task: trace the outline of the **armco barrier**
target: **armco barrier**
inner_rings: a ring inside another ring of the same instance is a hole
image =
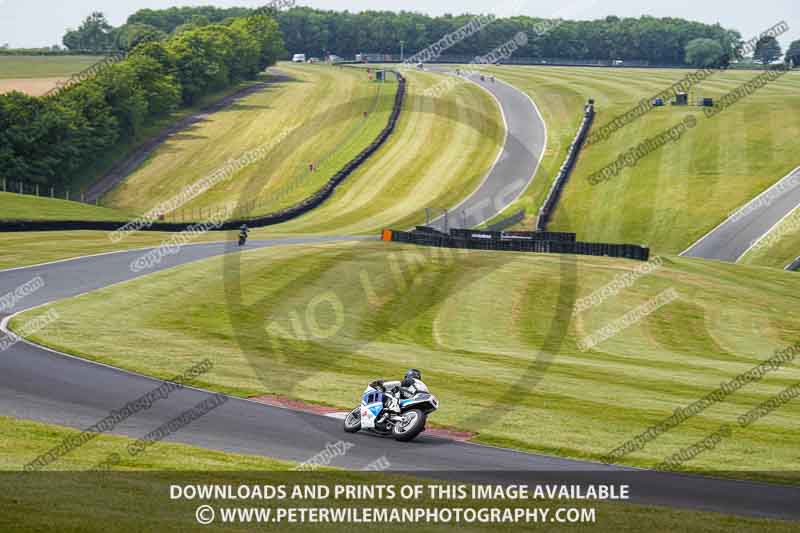
[[[543,232],[514,232],[518,234],[528,234],[527,238],[514,238],[505,234],[496,237],[490,232],[478,232],[470,230],[453,230],[450,235],[437,232],[418,231],[408,232],[385,230],[382,239],[396,242],[440,247],[485,250],[570,254],[615,257],[645,261],[649,260],[649,248],[638,245],[582,242],[574,241],[575,234],[562,234]]]
[[[550,220],[550,218],[555,209],[564,187],[573,170],[579,154],[593,122],[595,115],[593,100],[589,100],[584,109],[584,117],[575,138],[568,151],[566,159],[561,167],[545,200],[540,210],[537,221],[537,229],[544,232]]]
[[[398,87],[390,116],[386,126],[372,143],[358,154],[339,171],[319,190],[299,203],[277,212],[249,219],[227,221],[216,229],[225,231],[239,228],[243,223],[251,227],[261,227],[282,223],[304,214],[319,206],[331,196],[336,188],[340,184],[384,143],[395,129],[402,107],[405,93],[406,81],[400,72],[395,72],[398,80]],[[113,231],[124,227],[128,222],[101,221],[32,221],[18,220],[16,221],[0,221],[0,232],[25,231],[54,231],[87,230]],[[147,226],[142,226],[142,230],[175,232],[184,230],[199,222],[173,223],[157,222]]]

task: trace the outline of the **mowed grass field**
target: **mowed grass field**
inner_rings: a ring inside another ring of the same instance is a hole
[[[348,409],[357,404],[362,387],[372,379],[399,377],[408,366],[422,369],[425,380],[443,403],[432,424],[475,432],[479,442],[568,457],[601,460],[606,453],[773,355],[773,351],[797,342],[800,326],[792,317],[799,302],[800,277],[776,270],[666,257],[661,268],[593,308],[573,314],[573,304],[640,263],[602,258],[485,252],[451,252],[376,242],[281,247],[203,261],[53,304],[61,319],[32,337],[35,341],[76,355],[164,378],[208,356],[216,366],[198,385],[243,396],[274,393]],[[620,461],[626,464],[651,467],[728,423],[733,427],[733,436],[684,465],[687,471],[736,471],[736,476],[797,481],[799,404],[792,401],[747,428],[738,427],[736,418],[799,381],[800,365],[792,362],[710,407]],[[672,288],[680,297],[587,351],[578,350],[578,342]],[[11,324],[15,328],[47,310],[47,306],[18,316]]]
[[[23,464],[61,444],[64,439],[79,436],[78,430],[0,416],[0,441],[4,452],[0,457],[0,503],[4,511],[0,516],[0,528],[4,531],[36,532],[50,529],[57,523],[59,531],[138,531],[169,530],[192,531],[251,531],[252,523],[198,525],[195,519],[195,508],[208,502],[219,508],[220,502],[168,498],[172,485],[213,484],[239,486],[285,485],[290,492],[295,485],[394,484],[427,484],[431,481],[388,474],[337,471],[323,467],[316,473],[291,473],[294,463],[267,458],[220,452],[174,443],[155,443],[144,453],[132,458],[127,451],[133,439],[102,434],[57,462],[45,473],[17,475]],[[728,531],[789,533],[795,527],[790,522],[627,504],[573,502],[574,507],[596,507],[596,523],[587,525],[588,530],[640,531],[641,521],[655,522],[667,529],[722,533]],[[457,505],[476,508],[515,506],[550,508],[551,516],[562,503],[537,500],[509,503],[468,500],[458,500]],[[343,505],[343,500],[316,500],[312,502],[296,500],[255,500],[242,507],[284,507]],[[382,499],[347,499],[347,507],[394,507],[397,501]],[[352,524],[305,523],[302,531],[352,531]],[[461,531],[508,531],[508,526],[500,524],[459,524]],[[114,453],[121,457],[113,472],[88,472],[109,459]],[[452,503],[443,499],[423,498],[414,502],[414,506],[447,507]],[[415,531],[452,531],[452,525],[423,524],[415,524]],[[285,523],[263,523],[259,529],[285,531]],[[514,525],[514,530],[541,530],[541,524],[522,524]],[[574,524],[551,524],[549,530],[575,530]],[[238,506],[241,502],[230,502],[230,507]]]
[[[317,190],[351,158],[373,141],[386,124],[397,87],[396,83],[369,83],[366,71],[320,65],[296,66],[286,63],[278,67],[289,79],[275,81],[269,88],[244,98],[232,106],[173,136],[153,153],[144,164],[104,198],[104,205],[143,212],[181,193],[183,189],[212,175],[229,163],[256,151],[258,156],[253,163],[227,177],[214,187],[172,214],[191,220],[200,218],[200,209],[207,213],[232,203],[242,207],[246,204],[250,214],[268,213],[298,202]],[[316,167],[315,172],[308,169],[312,162]]]
[[[295,220],[261,230],[264,234],[285,233],[333,233],[342,234],[375,233],[386,227],[404,229],[425,222],[425,207],[444,207],[456,205],[475,190],[490,168],[502,147],[505,132],[499,108],[491,96],[474,84],[462,83],[434,99],[424,92],[444,80],[442,75],[411,71],[406,71],[408,82],[405,106],[396,129],[386,144],[340,186],[333,197],[317,209]]]
[[[130,220],[130,215],[118,210],[77,202],[45,197],[19,194],[7,192],[0,192],[0,211],[3,220]],[[42,194],[47,192],[42,188]]]
[[[658,107],[613,134],[609,139],[585,148],[562,198],[549,230],[576,231],[581,239],[590,241],[642,243],[661,253],[679,253],[737,209],[799,165],[795,141],[800,132],[800,73],[793,71],[712,118],[706,118],[701,107]],[[545,167],[519,204],[536,214],[579,124],[583,106],[589,98],[595,99],[597,115],[593,131],[684,77],[688,70],[533,67],[501,66],[489,71],[526,92],[534,99],[544,115],[550,135],[548,153],[561,153],[558,162]],[[675,125],[691,113],[697,117],[697,125],[677,141],[659,148],[606,182],[591,186],[587,178],[639,143]],[[756,71],[729,71],[716,73],[692,89],[692,101],[702,96],[718,98],[760,74]]]
[[[473,191],[489,169],[501,148],[504,134],[500,112],[494,100],[481,89],[470,84],[462,84],[436,99],[424,96],[424,91],[441,80],[441,75],[410,72],[405,107],[395,131],[384,146],[346,180],[323,206],[294,221],[254,230],[251,238],[273,237],[301,233],[376,233],[384,227],[405,228],[424,222],[424,207],[454,205]],[[120,245],[112,244],[106,232],[86,231],[82,232],[47,232],[28,234],[0,233],[0,268],[10,268],[93,253],[157,245],[170,238],[171,234],[143,232],[127,237]],[[30,216],[60,209],[49,200],[40,200],[43,204],[29,205],[29,198],[12,195],[8,201],[25,203],[14,209]],[[220,196],[221,200],[245,204],[252,198],[241,193],[264,182],[259,176],[241,178],[240,192]],[[227,240],[236,236],[221,232],[211,232],[197,240]],[[279,192],[290,190],[280,184],[276,190],[267,181],[265,186]],[[165,192],[161,200],[167,200],[170,193]],[[232,179],[238,182],[240,177],[237,173]],[[76,203],[75,209],[86,207]],[[309,70],[323,67],[309,66]]]
[[[10,92],[16,90],[35,96],[43,94],[55,86],[57,82],[63,80],[76,73],[81,71],[102,60],[101,56],[10,56],[0,55],[0,93]]]

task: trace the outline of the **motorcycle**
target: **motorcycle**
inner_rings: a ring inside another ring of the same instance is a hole
[[[245,245],[247,240],[247,235],[245,234],[240,234],[238,243],[240,247]]]
[[[344,431],[348,433],[355,433],[361,430],[365,430],[385,436],[391,435],[398,441],[407,442],[412,440],[424,431],[428,415],[438,409],[439,405],[437,398],[426,390],[420,390],[411,398],[401,399],[397,389],[387,392],[379,388],[368,386],[362,396],[361,405],[352,410],[344,419]]]

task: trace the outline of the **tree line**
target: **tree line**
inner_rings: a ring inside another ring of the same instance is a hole
[[[469,57],[483,54],[509,41],[521,30],[528,36],[528,42],[514,53],[517,58],[555,58],[573,60],[608,60],[645,61],[655,65],[726,66],[732,61],[741,59],[742,35],[735,30],[678,18],[658,18],[650,16],[623,18],[612,16],[590,21],[548,20],[523,16],[496,19],[480,31],[449,48],[443,55]],[[468,14],[458,16],[446,15],[434,17],[418,13],[385,11],[341,12],[303,7],[296,7],[285,11],[272,10],[290,52],[322,57],[330,53],[349,58],[361,52],[400,55],[401,49],[407,58],[467,24],[475,17]],[[168,35],[246,15],[252,10],[245,8],[220,8],[206,6],[140,10],[129,17],[125,25],[113,29],[98,12],[91,16],[78,29],[67,32],[63,43],[70,49],[128,49],[141,41],[163,38]],[[759,47],[754,59],[761,62],[773,61],[783,55],[777,42],[773,39]],[[800,64],[800,41],[793,43],[786,55],[786,60]]]
[[[191,105],[204,95],[219,91],[245,80],[252,79],[286,53],[277,23],[272,17],[259,15],[227,18],[220,22],[186,29],[161,39],[145,39],[130,50],[124,60],[98,68],[94,76],[56,92],[52,97],[30,97],[18,91],[0,95],[0,177],[62,187],[67,186],[89,165],[105,154],[114,145],[137,138],[141,131],[160,117],[184,105]]]

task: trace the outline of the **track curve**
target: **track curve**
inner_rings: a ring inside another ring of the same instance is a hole
[[[755,198],[744,205],[728,218],[679,255],[690,257],[719,260],[729,262],[736,262],[761,240],[767,236],[781,221],[795,210],[800,204],[800,166]]]
[[[413,471],[433,477],[474,481],[507,482],[512,480],[541,481],[545,475],[589,474],[599,481],[630,474],[634,501],[739,514],[799,519],[798,488],[629,469],[589,462],[565,459],[424,436],[411,445],[361,434],[346,436],[358,449],[334,460],[332,465],[357,470],[385,455],[395,471]],[[89,427],[115,410],[158,386],[159,380],[63,354],[23,341],[0,353],[0,404],[1,414],[79,428]],[[328,443],[344,439],[340,420],[261,404],[233,397],[228,402],[175,434],[167,440],[225,451],[303,461],[323,450]],[[0,272],[0,295],[41,275],[45,287],[24,299],[15,312],[138,277],[128,266],[145,251],[137,250],[97,255]],[[210,392],[186,387],[129,418],[115,428],[114,433],[138,438],[207,398]],[[179,254],[168,256],[148,273],[219,255],[241,252],[233,242],[186,245]],[[277,240],[253,241],[250,248],[351,240],[356,238],[346,237],[301,237]],[[496,164],[483,184],[500,180],[501,187],[519,178]],[[519,141],[535,147],[536,138],[523,138]],[[0,315],[4,325],[10,316]],[[535,168],[526,172],[532,178]]]

